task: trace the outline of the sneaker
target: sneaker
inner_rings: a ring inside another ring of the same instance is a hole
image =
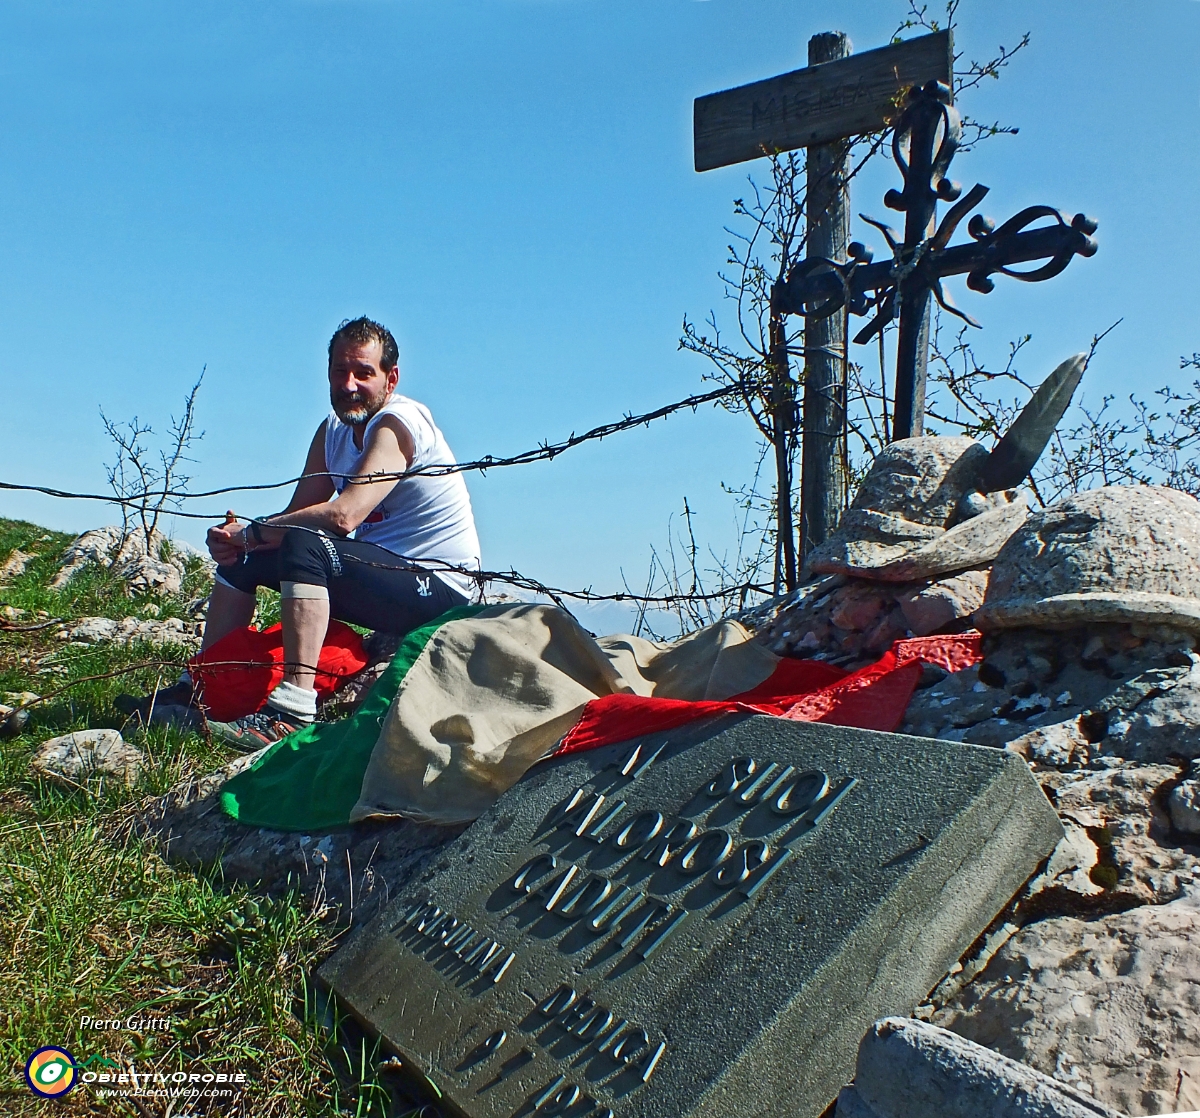
[[[160,689],[157,693],[138,697],[126,694],[118,695],[113,701],[114,708],[128,716],[140,715],[144,723],[150,716],[151,710],[160,707],[171,707],[200,708],[200,696],[198,688],[192,683],[179,682],[167,688]]]
[[[281,713],[268,706],[259,711],[228,722],[209,721],[208,725],[214,739],[219,740],[243,752],[254,752],[266,745],[272,744],[308,725],[292,716]]]

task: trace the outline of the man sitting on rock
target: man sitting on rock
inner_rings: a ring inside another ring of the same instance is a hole
[[[404,472],[454,464],[454,456],[426,406],[398,393],[398,348],[390,331],[365,317],[342,323],[329,342],[328,376],[332,411],[314,434],[295,494],[282,513],[243,525],[235,520],[209,529],[207,543],[218,568],[208,610],[203,649],[252,620],[259,585],[280,591],[285,674],[262,710],[231,723],[211,724],[217,735],[239,746],[258,748],[313,720],[316,713],[315,669],[330,618],[401,635],[470,600],[480,562],[480,549],[467,489],[461,473],[419,473],[396,480]]]

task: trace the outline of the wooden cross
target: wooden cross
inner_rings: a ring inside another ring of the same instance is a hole
[[[953,41],[947,30],[852,56],[846,35],[835,32],[814,36],[809,43],[809,67],[694,100],[695,170],[703,171],[807,146],[807,249],[812,259],[843,260],[849,238],[847,168],[843,140],[882,129],[899,116],[903,91],[932,81],[952,85]],[[809,316],[805,328],[805,367],[802,433],[801,540],[806,553],[823,541],[836,525],[845,500],[844,443],[845,404],[841,368],[846,342],[843,319],[831,312]],[[791,483],[786,444],[791,425],[791,388],[782,305],[776,305],[783,289],[778,284],[772,294],[770,334],[779,537],[783,546],[782,570],[788,590],[796,585],[797,567],[791,516]]]

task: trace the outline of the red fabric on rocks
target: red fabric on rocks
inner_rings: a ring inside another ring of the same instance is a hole
[[[262,632],[251,626],[231,632],[189,661],[189,672],[202,687],[208,717],[215,721],[228,721],[257,711],[265,705],[267,697],[283,678],[282,626],[277,624]],[[330,697],[344,681],[366,667],[367,657],[361,638],[351,627],[332,619],[318,660],[315,687],[320,702]]]
[[[693,702],[622,694],[610,695],[588,702],[581,717],[564,738],[554,755],[577,752],[675,728],[699,718],[734,712],[757,713],[805,721],[885,731],[895,730],[901,723],[925,662],[957,672],[982,660],[979,632],[901,640],[877,662],[849,673],[821,661],[783,658],[768,680],[753,689],[726,700]]]
[[[926,663],[939,666],[952,673],[978,664],[983,658],[981,648],[982,635],[977,629],[958,634],[905,639],[895,642],[892,650],[901,662],[914,658]]]

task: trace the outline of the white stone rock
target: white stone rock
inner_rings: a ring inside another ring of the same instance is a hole
[[[1172,792],[1168,801],[1168,806],[1172,823],[1175,829],[1184,833],[1200,835],[1200,780],[1190,779],[1181,782]]]
[[[1072,1085],[1102,1104],[1133,1115],[1168,1114],[1200,1108],[1200,898],[1193,889],[1170,904],[1144,906],[1086,921],[1066,916],[1043,920],[1025,927],[998,951],[983,973],[933,1016],[933,1022]]]
[[[148,548],[143,533],[137,529],[123,536],[121,529],[115,525],[83,533],[63,552],[61,568],[50,584],[53,589],[62,589],[80,571],[90,564],[106,566],[127,582],[131,593],[178,593],[181,589],[189,558],[199,557],[210,571],[216,569],[211,561],[190,546],[171,541],[156,530]]]
[[[126,581],[132,593],[154,593],[177,594],[182,588],[183,570],[181,565],[167,562],[149,555],[136,556],[114,568],[115,572]]]
[[[140,771],[145,756],[141,751],[127,744],[118,731],[110,729],[93,729],[74,732],[47,740],[38,749],[31,762],[32,769],[46,776],[73,785],[81,784],[91,775],[108,775],[120,777],[127,784],[133,784]]]
[[[920,1021],[895,1017],[876,1022],[860,1043],[854,1083],[839,1094],[836,1118],[1122,1118],[1117,1111],[1096,1102],[1093,1098],[1034,1069],[945,1030]]]
[[[36,556],[25,553],[18,549],[14,549],[0,566],[0,581],[7,581],[18,577],[23,574],[27,566]]]
[[[71,543],[62,554],[62,565],[51,583],[51,589],[63,589],[76,574],[90,564],[107,565],[114,550],[124,553],[129,546],[129,539],[121,546],[122,530],[114,525],[84,533]]]
[[[1087,828],[1078,824],[1069,817],[1060,816],[1064,829],[1064,837],[1055,849],[1042,876],[1030,883],[1029,890],[1030,894],[1047,889],[1061,889],[1084,896],[1094,897],[1103,894],[1104,888],[1091,880],[1091,871],[1098,863],[1099,849],[1088,833]]]
[[[116,620],[105,617],[85,617],[70,629],[69,635],[73,640],[90,642],[94,643],[98,642],[111,641],[117,632],[118,624]]]
[[[194,648],[199,642],[203,629],[203,622],[185,621],[179,618],[145,619],[130,617],[119,621],[103,617],[85,617],[75,623],[68,633],[71,640],[91,643],[109,642],[126,646],[138,641],[155,645],[175,644]]]

